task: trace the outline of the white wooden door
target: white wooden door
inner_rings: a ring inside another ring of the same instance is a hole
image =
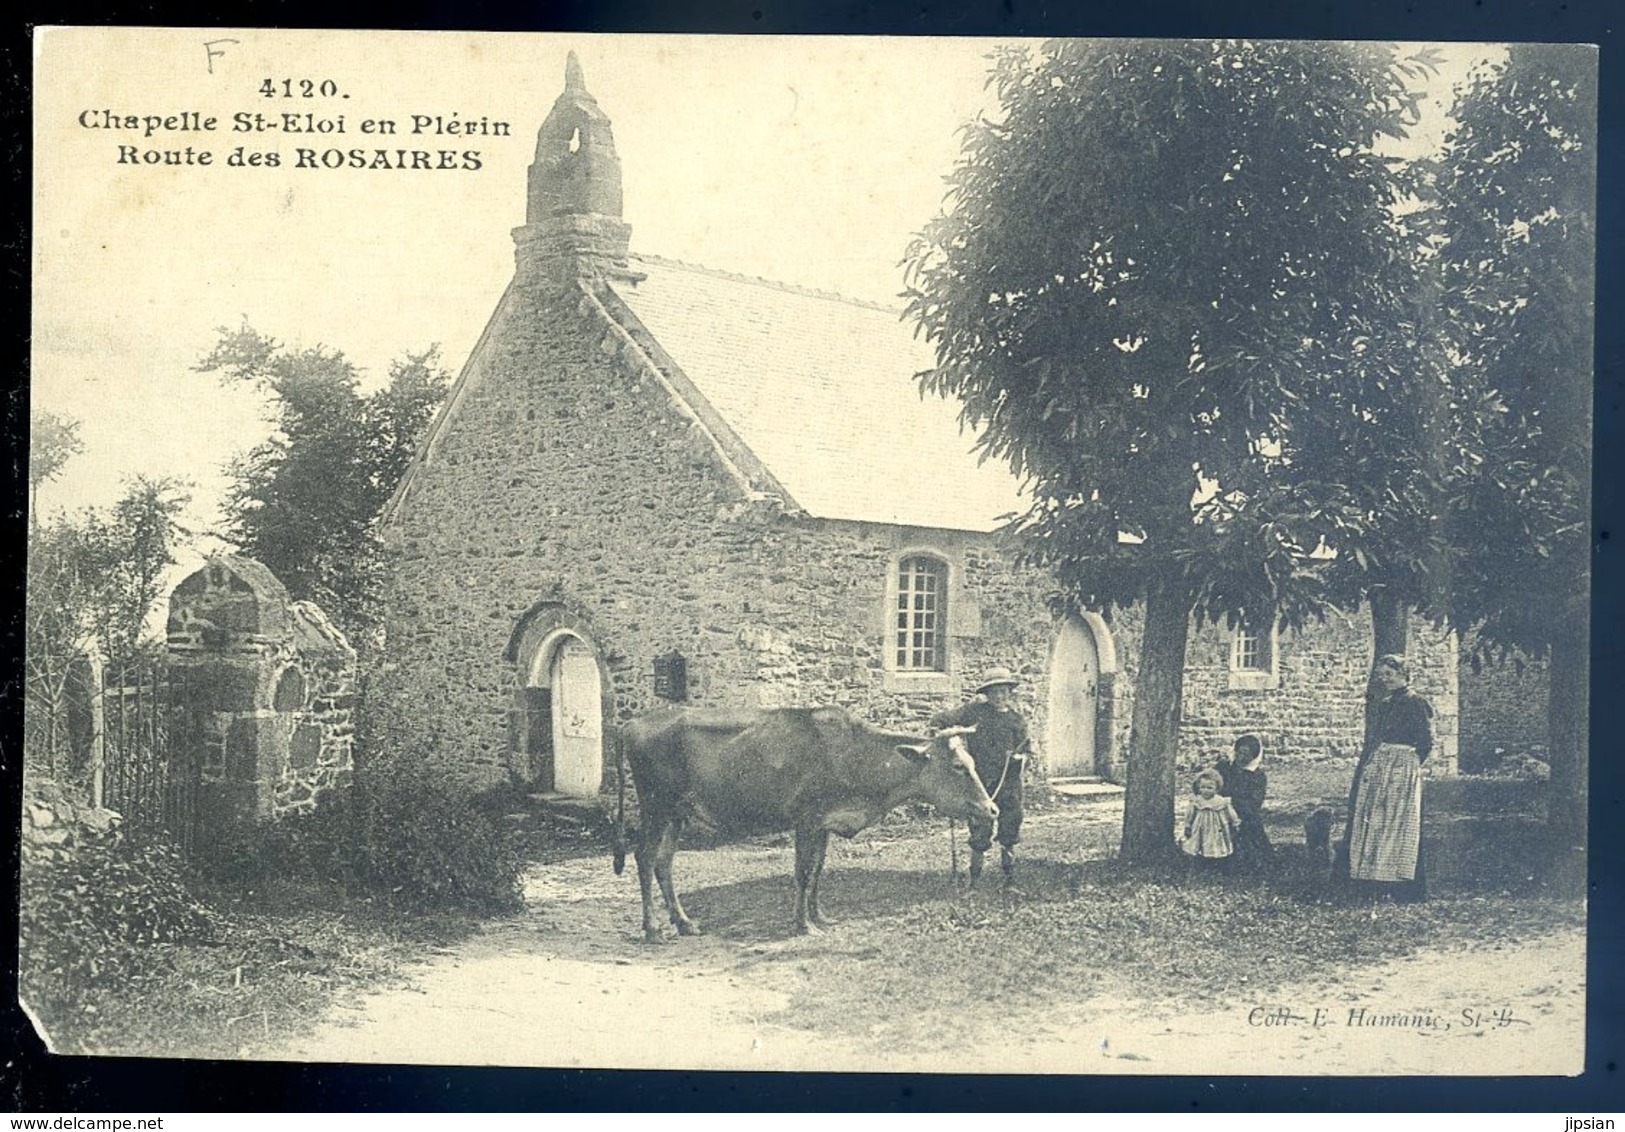
[[[602,702],[599,670],[591,649],[582,641],[570,640],[561,645],[556,654],[551,675],[553,717],[554,791],[573,796],[593,796],[599,791],[602,777]]]
[[[1052,778],[1090,777],[1096,774],[1095,734],[1099,669],[1098,649],[1091,629],[1080,618],[1068,618],[1059,631],[1053,651],[1049,676],[1048,735],[1045,752]]]

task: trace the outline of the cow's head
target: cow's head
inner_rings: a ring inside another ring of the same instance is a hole
[[[898,744],[896,749],[919,768],[914,797],[931,805],[945,816],[952,818],[980,818],[991,821],[997,818],[998,808],[987,793],[965,746],[964,735],[973,729],[957,728],[940,733],[927,743]]]

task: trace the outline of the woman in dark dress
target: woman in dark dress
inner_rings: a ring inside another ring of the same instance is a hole
[[[1422,900],[1427,892],[1422,854],[1423,788],[1422,766],[1433,748],[1431,705],[1408,688],[1408,669],[1403,656],[1385,655],[1375,662],[1367,744],[1358,765],[1352,792],[1348,840],[1348,876],[1368,891],[1408,901]]]
[[[1262,742],[1255,734],[1244,734],[1236,739],[1231,760],[1222,768],[1225,790],[1241,822],[1234,836],[1234,860],[1242,869],[1256,869],[1265,866],[1274,850],[1262,821],[1262,810],[1267,790],[1267,775],[1260,767],[1262,759]]]

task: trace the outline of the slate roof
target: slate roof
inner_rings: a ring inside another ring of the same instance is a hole
[[[816,517],[988,532],[1025,505],[1020,486],[1001,461],[979,462],[971,450],[974,436],[959,427],[957,402],[921,395],[914,374],[933,365],[930,349],[911,334],[895,309],[636,253],[629,264],[640,280],[613,282],[614,291],[703,397],[804,511]]]

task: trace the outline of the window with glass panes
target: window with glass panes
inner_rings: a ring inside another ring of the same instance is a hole
[[[941,560],[924,557],[909,557],[899,563],[895,632],[895,667],[899,670],[946,671],[947,567]]]
[[[1268,671],[1272,669],[1271,642],[1268,634],[1262,634],[1248,627],[1244,627],[1236,631],[1233,645],[1232,668],[1239,671]]]

